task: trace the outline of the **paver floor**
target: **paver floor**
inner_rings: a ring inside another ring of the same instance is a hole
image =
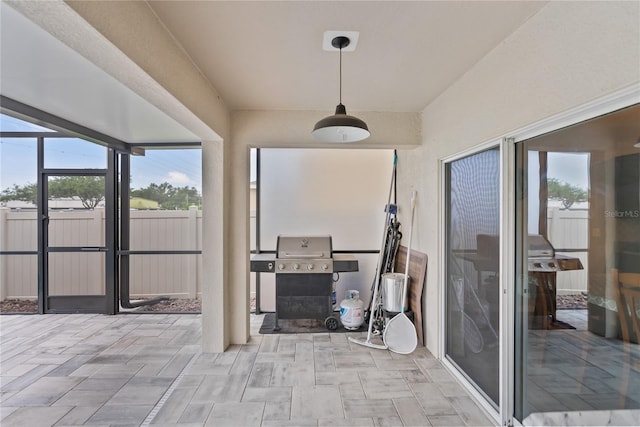
[[[356,345],[348,341],[348,333],[330,333],[278,335],[258,335],[262,316],[252,316],[252,337],[248,344],[232,346],[224,353],[209,354],[200,352],[201,315],[131,314],[114,316],[77,314],[73,315],[0,315],[0,356],[1,391],[0,423],[3,427],[16,426],[130,425],[183,426],[432,426],[457,425],[481,426],[493,424],[459,384],[424,347],[408,356]]]

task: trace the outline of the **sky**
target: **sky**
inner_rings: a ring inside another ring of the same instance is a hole
[[[201,193],[201,149],[185,149],[181,150],[146,150],[145,156],[131,156],[131,189],[146,188],[151,183],[159,184],[165,182],[177,187],[195,187]],[[22,185],[36,182],[37,178],[36,140],[21,138],[0,138],[0,191],[17,184]],[[106,148],[83,140],[72,138],[45,138],[45,168],[106,168]],[[47,131],[47,129],[0,114],[0,131]]]

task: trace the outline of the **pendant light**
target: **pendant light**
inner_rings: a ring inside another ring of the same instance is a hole
[[[331,45],[340,50],[340,101],[336,108],[334,115],[326,117],[317,122],[311,134],[315,140],[322,142],[354,142],[363,140],[371,135],[365,122],[353,116],[347,115],[345,106],[342,103],[342,49],[348,46],[350,42],[350,38],[343,36],[339,36],[332,39]]]

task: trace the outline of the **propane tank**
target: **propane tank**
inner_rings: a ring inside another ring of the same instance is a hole
[[[359,298],[359,291],[355,290],[348,290],[347,292],[346,299],[342,300],[340,304],[340,319],[345,328],[349,330],[357,330],[362,324],[364,320],[363,317],[364,312],[363,307],[363,302]]]
[[[337,307],[337,301],[336,286],[336,282],[334,282],[336,281],[332,282],[331,303],[332,301],[332,310],[335,310]]]

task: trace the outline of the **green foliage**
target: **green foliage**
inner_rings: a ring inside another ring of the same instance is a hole
[[[192,205],[201,206],[201,197],[198,191],[195,187],[175,187],[165,181],[164,183],[160,184],[151,183],[148,187],[139,189],[134,189],[130,192],[132,197],[138,197],[159,202],[160,209],[177,210],[186,210]]]
[[[79,197],[85,209],[93,209],[104,199],[105,189],[105,178],[101,176],[67,176],[51,179],[48,184],[49,199]]]
[[[105,187],[104,177],[94,176],[71,176],[51,179],[48,184],[49,199],[78,197],[86,209],[93,209],[104,199]],[[201,196],[195,187],[175,187],[165,182],[161,184],[152,183],[145,188],[131,190],[131,197],[138,197],[158,202],[161,209],[176,210],[186,210],[192,205],[201,206]],[[19,200],[37,204],[37,184],[28,184],[21,186],[14,184],[13,186],[4,190],[0,195],[0,201]]]
[[[563,182],[555,178],[548,178],[548,200],[560,200],[562,203],[565,209],[569,209],[575,202],[583,202],[588,200],[588,195],[587,191],[577,186],[570,185],[569,183]]]
[[[15,184],[11,187],[6,189],[0,193],[0,201],[10,201],[17,200],[29,202],[37,205],[37,184],[30,184],[30,183],[23,186],[19,186]]]

